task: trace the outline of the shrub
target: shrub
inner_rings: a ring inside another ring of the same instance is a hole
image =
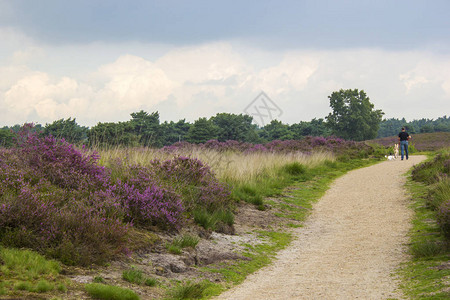
[[[95,299],[114,300],[136,300],[140,299],[136,293],[129,289],[97,283],[85,284],[85,288],[89,295]]]

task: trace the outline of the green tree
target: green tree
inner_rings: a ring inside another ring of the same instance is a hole
[[[93,127],[89,130],[88,137],[90,145],[95,146],[116,146],[120,145],[129,146],[135,146],[139,145],[139,136],[135,134],[133,130],[133,126],[128,122],[120,122],[118,123],[99,123]]]
[[[314,118],[309,122],[303,121],[290,125],[290,130],[292,133],[294,139],[298,140],[303,138],[307,136],[321,136],[325,137],[330,135],[331,132],[324,119],[320,118],[318,119]]]
[[[14,139],[15,135],[12,131],[12,130],[5,128],[1,129],[0,130],[0,147],[12,147],[14,144]]]
[[[184,120],[186,119],[182,119],[175,123],[175,122],[171,121],[169,122],[165,121],[165,122],[161,124],[162,140],[162,144],[165,145],[170,145],[176,142],[180,141],[184,141],[189,130],[191,126],[192,125]]]
[[[46,124],[44,128],[44,135],[51,135],[57,138],[63,138],[67,141],[71,143],[77,143],[87,139],[87,135],[88,129],[87,127],[83,127],[77,124],[75,119],[67,118],[69,119],[61,119],[54,122],[50,124]]]
[[[269,124],[265,125],[260,133],[262,138],[266,140],[266,141],[279,140],[289,140],[293,139],[293,133],[290,129],[289,125],[285,124],[284,124],[280,121],[276,120],[272,120]]]
[[[239,115],[227,113],[219,113],[211,119],[212,123],[217,126],[218,130],[217,135],[218,140],[222,142],[227,140],[246,141],[250,139],[255,136],[255,129],[253,125],[252,126],[253,117],[247,115],[239,114]]]
[[[203,143],[209,140],[213,139],[217,139],[218,127],[209,120],[205,118],[200,118],[194,122],[190,128],[187,134],[186,138],[188,142],[195,143]]]
[[[328,97],[330,100],[330,106],[333,111],[326,117],[328,126],[331,128],[333,134],[342,138],[352,140],[359,141],[376,138],[380,123],[384,113],[380,110],[374,110],[374,106],[363,90],[359,91],[356,89],[353,90],[349,89],[345,90],[341,89],[340,91],[334,92]]]
[[[161,127],[159,117],[159,112],[154,112],[150,114],[142,110],[138,112],[131,113],[131,117],[130,124],[132,125],[134,134],[140,137],[140,144],[146,146],[155,146],[157,147],[162,145]]]

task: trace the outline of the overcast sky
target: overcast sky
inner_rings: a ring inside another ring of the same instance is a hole
[[[0,126],[36,122],[44,125],[58,119],[72,117],[81,125],[92,126],[99,122],[129,121],[131,113],[142,109],[148,112],[159,111],[161,120],[177,120],[185,118],[191,122],[201,117],[209,117],[221,112],[242,113],[263,90],[279,109],[278,119],[289,124],[325,117],[330,111],[328,95],[340,89],[357,89],[365,91],[376,108],[385,111],[385,118],[436,118],[450,114],[450,1],[446,0],[374,0],[241,1],[105,0],[0,0]]]

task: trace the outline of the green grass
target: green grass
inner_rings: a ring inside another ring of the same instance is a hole
[[[132,268],[122,272],[122,279],[131,283],[140,284],[142,284],[143,283],[145,279],[144,275],[142,271],[134,268]]]
[[[222,225],[226,225],[231,226],[234,222],[234,216],[231,211],[223,210],[218,210],[211,213],[205,209],[201,208],[198,208],[193,211],[194,222],[206,229],[216,230]]]
[[[29,280],[33,279],[37,279],[44,275],[57,275],[61,270],[61,266],[57,261],[51,260],[47,260],[46,258],[39,254],[30,250],[25,250],[10,248],[4,248],[0,247],[0,259],[3,263],[0,267],[0,271],[5,274],[17,275],[21,278]]]
[[[412,257],[410,261],[402,265],[398,272],[402,281],[401,287],[406,295],[411,299],[450,299],[448,279],[450,276],[450,269],[444,266],[450,259],[450,255],[448,243],[444,238],[435,220],[435,212],[426,205],[429,186],[409,180],[406,186],[411,194],[412,202],[411,206],[414,211],[414,217],[412,221],[413,226],[410,232],[411,245],[410,250]]]
[[[132,290],[116,286],[112,286],[99,283],[91,283],[84,286],[86,291],[91,297],[95,299],[114,300],[137,300],[141,298]]]
[[[199,237],[193,236],[188,234],[184,234],[184,235],[174,238],[172,242],[171,243],[166,245],[167,250],[171,253],[174,254],[181,254],[183,248],[191,247],[191,248],[195,249],[200,240]]]
[[[183,283],[178,285],[170,291],[169,290],[168,297],[170,299],[202,299],[204,296],[204,292],[210,283],[206,282],[199,282],[197,283],[188,281],[188,282]]]
[[[60,274],[61,266],[57,261],[47,259],[34,251],[28,250],[0,247],[0,295],[26,296],[21,292],[41,294],[55,291],[64,292],[67,290]]]

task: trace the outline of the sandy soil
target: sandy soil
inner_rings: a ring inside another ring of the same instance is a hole
[[[352,171],[335,181],[332,186],[324,196],[314,207],[313,213],[305,223],[305,226],[294,231],[296,238],[290,246],[278,254],[277,259],[273,264],[249,276],[244,283],[222,294],[218,299],[370,299],[404,298],[392,273],[400,263],[408,258],[405,245],[408,241],[407,234],[410,227],[412,212],[408,207],[407,195],[403,187],[405,180],[404,173],[414,165],[426,158],[422,156],[413,156],[407,161],[388,161],[369,167]]]

